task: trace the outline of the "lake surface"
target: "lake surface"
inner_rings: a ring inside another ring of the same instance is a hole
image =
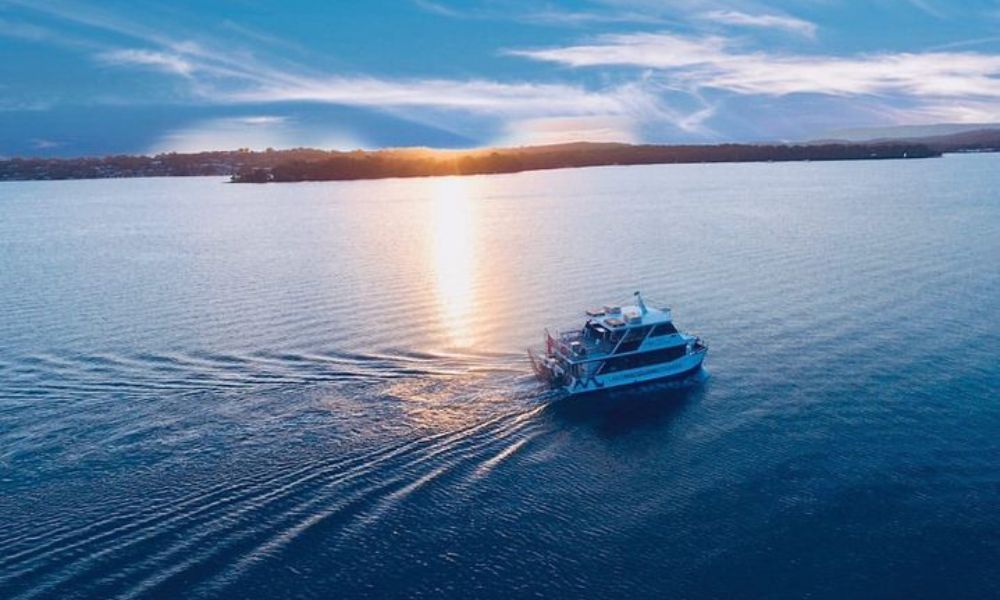
[[[909,161],[613,167],[480,177],[270,185],[227,185],[215,178],[3,183],[0,192],[0,594],[4,598],[516,597],[775,598],[988,598],[1000,590],[1000,154]],[[585,307],[628,300],[638,288],[651,304],[673,307],[676,324],[710,344],[705,372],[691,381],[587,398],[562,399],[533,381],[523,348],[540,341],[545,325],[581,326]]]

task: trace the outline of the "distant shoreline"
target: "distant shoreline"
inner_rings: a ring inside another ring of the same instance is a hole
[[[941,152],[916,144],[887,144],[757,145],[727,144],[711,146],[671,146],[579,143],[561,145],[460,152],[411,151],[387,151],[340,154],[316,160],[286,160],[269,167],[243,168],[231,177],[233,183],[271,183],[309,181],[336,181],[391,178],[495,174],[557,169],[601,166],[704,163],[815,161],[924,158],[941,156]]]
[[[344,152],[302,148],[282,150],[251,151],[247,149],[193,153],[167,153],[154,156],[134,155],[69,158],[16,158],[0,160],[0,181],[96,179],[139,177],[225,176],[235,183],[326,181],[511,173],[529,171],[600,166],[666,164],[904,159],[937,157],[950,152],[995,152],[1000,150],[1000,129],[989,128],[940,136],[900,139],[881,139],[859,142],[831,140],[794,144],[642,145],[582,142],[537,146],[459,150],[438,150],[423,148],[410,148]]]
[[[0,161],[0,181],[99,179],[106,178],[204,176],[228,176],[236,183],[323,181],[511,173],[526,171],[600,166],[657,164],[857,160],[921,158],[938,157],[943,153],[924,144],[891,142],[872,144],[840,143],[802,144],[638,145],[582,142],[556,145],[470,150],[396,149],[344,152],[306,149],[254,151],[244,150],[207,152],[187,154],[172,153],[153,156],[118,156],[71,158],[16,158]]]

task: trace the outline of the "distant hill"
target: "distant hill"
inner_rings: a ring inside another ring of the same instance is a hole
[[[469,150],[436,150],[425,148],[408,148],[346,152],[306,149],[254,152],[248,150],[186,154],[171,153],[154,156],[117,156],[68,159],[13,159],[0,161],[0,180],[38,180],[162,176],[229,175],[234,183],[255,183],[318,180],[340,180],[506,173],[533,170],[613,165],[632,165],[672,163],[879,159],[932,157],[940,155],[940,151],[920,143],[820,144],[799,144],[639,145],[580,142],[576,143],[508,148],[489,148]]]
[[[925,144],[942,152],[995,151],[1000,150],[1000,125],[995,128],[965,131],[943,135],[933,136],[903,140],[892,140]]]
[[[863,128],[844,129],[827,132],[817,137],[816,141],[827,142],[833,141],[844,142],[868,142],[876,140],[917,139],[922,138],[944,136],[978,130],[1000,129],[1000,123],[941,123],[928,125],[915,125]]]
[[[987,127],[960,131],[937,135],[914,137],[884,137],[867,140],[862,143],[887,144],[917,144],[926,146],[942,153],[953,152],[987,152],[1000,151],[1000,124]],[[843,140],[828,139],[812,142],[818,144],[847,143]]]

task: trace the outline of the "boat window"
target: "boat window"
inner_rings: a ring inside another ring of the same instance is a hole
[[[656,326],[651,334],[652,338],[653,337],[668,335],[675,334],[679,332],[674,325],[670,322],[666,323],[663,323]]]
[[[643,326],[629,329],[626,333],[622,342],[615,351],[616,354],[635,351],[639,348],[646,336],[652,328],[652,326]]]
[[[682,345],[626,356],[617,357],[605,361],[600,373],[605,374],[625,370],[634,369],[675,360],[686,354],[686,345]]]
[[[650,330],[652,326],[644,326],[642,327],[638,327],[632,328],[626,333],[625,340],[626,342],[636,340],[640,341],[646,337]]]
[[[625,340],[616,348],[615,353],[618,354],[630,352],[637,350],[642,343],[642,339],[635,339],[633,340]]]

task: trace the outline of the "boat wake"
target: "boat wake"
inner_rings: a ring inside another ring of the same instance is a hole
[[[14,518],[0,542],[7,550],[0,558],[0,585],[11,598],[195,596],[214,596],[270,560],[319,544],[327,554],[348,553],[365,539],[367,531],[423,496],[442,494],[460,501],[545,434],[549,425],[540,416],[547,400],[507,356],[280,354],[248,357],[204,354],[183,356],[89,357],[39,356],[20,361],[4,413],[18,415],[18,405],[47,371],[74,374],[34,389],[51,399],[72,394],[65,402],[85,411],[84,405],[131,401],[138,395],[153,403],[168,389],[174,405],[178,390],[215,405],[188,407],[199,418],[258,418],[262,411],[295,418],[265,426],[259,439],[299,435],[293,429],[303,416],[320,421],[308,439],[277,456],[252,441],[224,449],[231,457],[210,456],[211,466],[179,448],[161,462],[116,474],[81,498],[57,481],[39,482],[35,497],[44,507],[4,506]],[[169,434],[183,436],[183,418],[147,428],[137,422],[153,413],[139,409],[129,421],[110,424],[147,443]],[[22,447],[6,459],[20,461],[35,439],[54,433],[38,431],[22,435]],[[359,427],[357,413],[369,413],[369,428]],[[350,397],[340,393],[346,382],[352,384]],[[377,427],[381,420],[393,421],[393,427]],[[207,392],[222,382],[222,390]],[[121,442],[122,432],[110,436]]]

